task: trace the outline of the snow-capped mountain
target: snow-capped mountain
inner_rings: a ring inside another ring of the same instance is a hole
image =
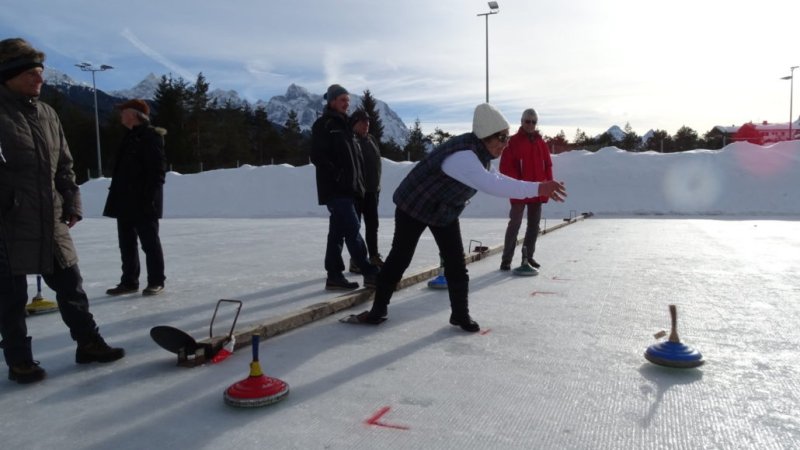
[[[149,100],[153,100],[160,80],[161,79],[154,74],[150,72],[144,79],[131,89],[114,91],[109,92],[111,95],[122,98],[137,98]]]
[[[91,89],[92,85],[90,83],[82,82],[77,82],[67,75],[61,72],[46,66],[43,73],[45,83],[54,86],[74,86],[87,87]]]
[[[288,118],[289,112],[293,110],[297,115],[301,130],[310,130],[315,120],[322,114],[325,101],[322,94],[314,94],[302,87],[292,83],[288,88],[285,95],[274,96],[267,103],[257,102],[256,107],[263,106],[270,120],[283,125]],[[384,140],[394,139],[396,143],[403,145],[408,138],[409,130],[397,114],[383,101],[375,99],[376,110],[380,117],[384,128]],[[348,112],[351,113],[360,107],[363,101],[363,96],[350,92],[350,107]]]
[[[229,104],[235,107],[250,105],[253,109],[263,106],[270,121],[277,124],[282,125],[286,122],[290,111],[294,110],[297,115],[301,130],[309,131],[315,120],[322,114],[324,102],[322,94],[315,94],[302,87],[295,84],[291,84],[284,95],[274,96],[267,101],[259,100],[252,105],[246,100],[241,98],[236,91],[217,89],[209,92],[209,99],[219,107]],[[394,139],[397,144],[402,145],[406,142],[409,132],[407,127],[399,116],[383,101],[376,99],[376,110],[380,116],[384,129],[384,140]],[[131,89],[111,92],[115,97],[130,98],[138,98],[153,100],[159,83],[160,78],[151,73],[146,78]],[[361,106],[363,100],[362,96],[351,93],[350,113]]]

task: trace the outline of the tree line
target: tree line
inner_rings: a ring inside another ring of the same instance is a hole
[[[283,124],[273,123],[263,106],[235,105],[228,101],[221,104],[209,97],[209,84],[201,72],[193,84],[179,77],[162,76],[151,104],[153,125],[166,128],[165,146],[170,169],[181,173],[193,173],[208,170],[246,165],[288,164],[294,166],[309,164],[310,133],[301,130],[296,112],[291,110]],[[644,151],[677,152],[699,148],[720,149],[726,142],[722,134],[712,130],[700,138],[694,130],[685,126],[672,135],[663,130],[655,130],[646,143],[626,123],[623,138],[619,139],[607,132],[592,138],[579,129],[571,143],[562,131],[555,136],[543,136],[553,153],[558,153],[578,148],[595,151],[607,145],[630,151]],[[94,113],[78,106],[56,89],[44,89],[41,98],[59,112],[75,163],[74,167],[79,183],[98,175],[97,164]],[[453,136],[437,127],[430,135],[423,133],[418,118],[411,128],[406,142],[402,147],[392,139],[384,140],[384,129],[373,95],[365,89],[361,107],[370,117],[370,132],[379,144],[382,156],[393,161],[418,161],[433,147]],[[118,114],[111,114],[101,120],[100,131],[102,174],[109,177],[114,168],[116,148],[126,131],[120,123]]]

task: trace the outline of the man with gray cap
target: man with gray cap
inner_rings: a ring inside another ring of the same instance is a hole
[[[27,274],[42,274],[44,281],[54,291],[61,315],[77,345],[75,363],[108,362],[123,358],[125,350],[108,346],[101,336],[89,308],[88,298],[83,289],[77,254],[68,230],[82,219],[81,197],[72,168],[73,161],[57,114],[51,107],[39,101],[45,55],[20,38],[0,40],[0,332],[4,357],[9,369],[9,379],[21,383],[32,383],[45,378],[46,373],[32,357],[31,338],[27,336],[25,309],[27,301]]]
[[[355,204],[364,197],[363,159],[355,137],[348,123],[349,93],[340,85],[332,84],[324,96],[326,103],[322,116],[316,120],[312,127],[312,137],[311,160],[315,166],[318,201],[320,205],[325,205],[330,213],[329,228],[324,265],[327,273],[326,290],[351,290],[359,287],[358,283],[347,280],[343,274],[345,267],[341,254],[345,243],[351,257],[363,274],[365,287],[374,288],[378,268],[368,261],[366,245],[360,234],[360,221]]]
[[[517,133],[510,138],[508,146],[501,158],[499,168],[501,173],[515,179],[538,182],[553,180],[552,163],[548,147],[537,130],[538,115],[534,109],[530,108],[525,110],[522,114],[520,127]],[[525,209],[527,205],[527,226],[523,242],[523,257],[535,270],[541,266],[533,259],[536,243],[540,228],[542,204],[548,202],[548,196],[537,196],[526,198],[512,198],[502,258],[500,267],[500,271],[509,271],[517,242],[517,237]]]
[[[467,272],[460,229],[459,216],[468,202],[478,191],[503,198],[524,198],[534,196],[545,196],[561,202],[566,195],[564,183],[553,181],[535,183],[513,179],[488,169],[491,161],[501,155],[509,140],[509,124],[499,111],[486,102],[477,106],[474,111],[472,131],[452,138],[437,147],[416,164],[394,192],[393,200],[396,205],[395,218],[395,230],[391,248],[379,275],[372,309],[350,317],[347,323],[378,324],[384,321],[388,311],[388,305],[396,285],[411,262],[417,244],[423,232],[428,228],[433,235],[444,263],[444,274],[447,279],[451,312],[449,323],[468,332],[477,332],[481,327],[470,317],[468,305],[469,278]]]

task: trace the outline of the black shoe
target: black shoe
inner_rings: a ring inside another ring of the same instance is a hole
[[[327,278],[325,288],[327,290],[356,290],[360,285],[356,282],[351,282],[344,278],[338,279],[333,279]]]
[[[124,357],[125,353],[124,349],[110,347],[99,335],[87,342],[78,344],[76,351],[76,363],[81,364],[96,362],[110,362],[115,361]]]
[[[383,268],[384,262],[380,254],[376,255],[378,256],[373,256],[369,258],[369,262],[373,265],[379,268]]]
[[[364,280],[363,283],[365,288],[374,289],[376,288],[377,282],[377,274],[373,274],[375,275],[368,275],[364,276]]]
[[[142,292],[143,297],[144,296],[152,296],[157,295],[163,292],[164,290],[164,285],[148,285]]]
[[[510,269],[510,263],[508,262],[501,262],[500,269],[498,270],[503,271],[509,271]]]
[[[9,372],[8,376],[9,380],[15,381],[20,384],[27,384],[37,382],[43,380],[46,376],[46,371],[40,367],[38,361],[30,361],[13,365],[9,367]]]
[[[480,327],[478,323],[471,319],[472,318],[468,315],[464,318],[459,319],[452,315],[451,315],[449,323],[453,325],[458,326],[463,330],[469,332],[476,332],[480,331]]]
[[[540,264],[537,262],[532,258],[528,258],[527,260],[530,266],[531,265],[533,267],[537,269],[540,268]]]
[[[362,274],[361,270],[351,257],[349,264],[349,272],[351,273],[358,274]]]
[[[108,289],[106,292],[107,295],[115,296],[119,295],[123,295],[138,292],[138,286],[131,286],[120,284],[115,287]]]

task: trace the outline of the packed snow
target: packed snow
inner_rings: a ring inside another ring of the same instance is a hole
[[[259,359],[266,374],[288,382],[291,394],[279,404],[250,410],[232,408],[223,403],[223,390],[248,375],[251,348],[242,348],[224,362],[192,368],[176,367],[176,356],[158,347],[147,333],[153,325],[175,325],[197,338],[207,337],[217,299],[235,299],[244,302],[237,329],[330,300],[336,294],[324,291],[323,255],[327,230],[326,209],[317,205],[313,167],[245,167],[187,175],[170,172],[165,187],[165,216],[160,225],[168,277],[163,295],[108,297],[104,291],[118,282],[120,265],[114,220],[101,217],[109,179],[92,180],[82,186],[85,219],[72,229],[91,309],[106,340],[127,350],[126,358],[111,364],[75,365],[74,344],[57,313],[27,318],[35,357],[49,373],[43,382],[25,386],[0,381],[0,433],[5,449],[262,448],[291,449],[408,449],[628,448],[633,449],[745,448],[778,449],[800,447],[800,371],[797,361],[800,332],[800,259],[800,142],[762,147],[736,143],[720,151],[699,150],[677,154],[627,153],[609,147],[594,154],[580,151],[553,156],[555,176],[566,183],[570,197],[562,204],[551,202],[544,207],[545,227],[565,223],[561,219],[590,210],[596,215],[540,236],[535,257],[543,266],[539,277],[515,277],[497,270],[500,257],[492,256],[470,264],[470,310],[483,332],[471,335],[449,325],[448,293],[418,284],[395,293],[386,323],[376,327],[340,324],[337,318],[362,310],[366,304],[262,341]],[[669,330],[668,304],[678,305],[678,332],[683,342],[701,351],[707,363],[698,369],[681,370],[654,366],[642,357],[658,330]],[[502,244],[509,201],[480,194],[472,199],[461,221],[464,245],[474,238],[491,247]],[[388,253],[393,230],[391,193],[412,165],[385,161],[378,247]],[[425,232],[409,271],[435,266],[439,257],[431,235]],[[227,332],[235,313],[224,303],[212,330],[217,335]],[[35,278],[30,276],[29,293],[35,293]]]

